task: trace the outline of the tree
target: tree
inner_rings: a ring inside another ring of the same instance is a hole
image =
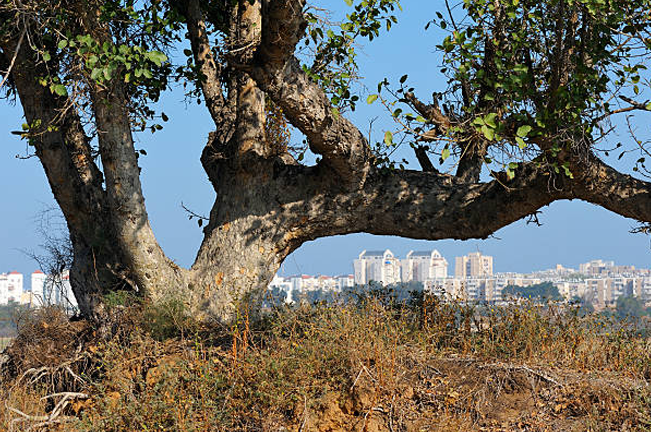
[[[646,314],[645,306],[644,301],[639,298],[630,296],[621,296],[617,298],[616,305],[616,314],[620,319],[631,318],[638,318]]]
[[[156,303],[181,298],[197,317],[229,320],[240,303],[257,300],[285,257],[305,242],[321,237],[359,232],[435,240],[481,238],[559,199],[581,199],[646,223],[651,222],[650,183],[615,170],[599,154],[599,144],[610,129],[608,120],[615,114],[649,110],[651,106],[633,99],[644,92],[644,63],[650,50],[648,0],[466,0],[458,6],[443,2],[432,5],[433,23],[450,32],[438,47],[445,53],[444,75],[450,88],[426,104],[408,84],[408,76],[393,84],[384,80],[366,102],[383,102],[397,123],[397,131],[386,131],[382,145],[374,146],[344,115],[361,100],[351,84],[356,77],[355,40],[373,39],[396,22],[397,0],[345,1],[352,7],[343,24],[332,26],[301,0],[146,0],[138,3],[132,0],[1,0],[0,5],[0,70],[5,71],[2,85],[8,99],[17,96],[26,116],[21,134],[33,146],[67,222],[74,254],[70,278],[83,315],[101,319],[105,294],[118,290],[134,291]],[[190,96],[201,98],[216,125],[200,158],[217,196],[204,231],[205,237],[191,269],[180,268],[167,258],[152,232],[145,207],[133,134],[138,130],[160,128],[155,120],[168,118],[151,107],[174,78],[190,85]],[[423,170],[408,170],[398,166],[387,156],[400,141],[411,144]],[[305,135],[307,148],[296,151],[268,131],[282,129],[283,118]],[[455,160],[455,174],[438,171],[429,156]],[[168,57],[175,46],[186,46],[187,64],[173,64]],[[310,167],[300,162],[306,150],[318,156],[318,163]],[[641,175],[647,174],[643,156],[635,167]],[[644,155],[644,142],[634,141]],[[267,113],[277,123],[270,128]]]
[[[502,292],[503,296],[509,295],[512,296],[518,296],[533,299],[540,301],[558,301],[563,300],[563,296],[561,296],[556,286],[551,282],[545,282],[524,287],[515,285],[509,285],[504,288]]]

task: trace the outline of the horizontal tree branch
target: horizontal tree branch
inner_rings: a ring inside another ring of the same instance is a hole
[[[625,217],[634,219],[643,222],[651,222],[651,183],[635,178],[630,175],[619,172],[592,154],[587,162],[572,168],[572,171],[577,173],[579,180],[575,189],[576,197],[605,208]]]

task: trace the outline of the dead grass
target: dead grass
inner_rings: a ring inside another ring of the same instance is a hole
[[[147,323],[155,322],[159,330],[163,319],[121,307],[122,324],[114,324],[111,337],[97,337],[85,324],[73,323],[48,315],[31,318],[9,351],[10,373],[3,378],[2,402],[15,410],[0,409],[0,430],[123,431],[377,431],[397,432],[478,430],[495,431],[607,431],[616,430],[639,431],[651,429],[650,342],[638,326],[584,317],[562,306],[530,304],[485,310],[426,297],[409,305],[393,303],[385,297],[370,294],[355,304],[306,306],[275,310],[258,322],[250,322],[247,312],[229,329],[202,329],[171,316],[176,325],[166,329],[166,339]],[[15,411],[41,416],[51,414],[63,397],[40,398],[61,391],[89,394],[90,399],[71,398],[53,422],[30,420]],[[30,370],[48,367],[37,380]]]

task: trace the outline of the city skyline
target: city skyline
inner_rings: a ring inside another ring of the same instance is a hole
[[[637,269],[651,268],[651,265],[645,266],[636,265],[610,256],[592,256],[587,259],[577,259],[572,262],[554,262],[548,265],[543,263],[531,263],[531,268],[508,268],[508,263],[503,263],[503,258],[486,252],[480,248],[470,249],[460,253],[447,253],[442,249],[435,247],[438,242],[424,242],[432,244],[432,247],[408,248],[401,247],[397,249],[390,247],[375,247],[375,249],[383,251],[387,249],[403,251],[402,253],[397,252],[393,253],[398,258],[407,256],[410,251],[417,252],[425,252],[438,251],[448,263],[448,276],[454,276],[456,269],[456,258],[479,252],[493,258],[492,273],[533,273],[552,269],[559,264],[565,267],[579,269],[579,265],[595,260],[611,261],[621,265],[633,265]],[[353,262],[359,255],[362,250],[373,250],[369,248],[348,250],[339,256],[351,257],[347,265],[337,270],[323,264],[328,264],[327,260],[319,260],[311,264],[316,264],[326,270],[322,271],[310,271],[308,263],[304,263],[292,266],[291,260],[294,257],[290,256],[277,272],[278,276],[286,277],[298,275],[334,276],[354,274]],[[7,266],[0,262],[0,274],[8,274],[12,272],[17,272],[24,275],[29,275],[33,273],[42,271],[35,261],[33,266]],[[32,289],[26,285],[30,280],[25,280],[25,289]]]

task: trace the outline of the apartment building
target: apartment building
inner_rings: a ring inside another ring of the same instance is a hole
[[[474,252],[462,257],[456,257],[455,262],[455,277],[464,279],[467,278],[472,278],[485,277],[493,275],[493,257],[483,255],[479,252]]]
[[[11,271],[13,272],[0,274],[0,303],[5,305],[11,302],[21,302],[23,291],[23,275],[15,271]]]
[[[446,278],[448,273],[448,261],[442,256],[438,250],[428,251],[410,251],[407,255],[405,259],[401,260],[402,282],[409,282],[413,281],[422,282],[433,279],[439,279]]]
[[[400,260],[388,249],[384,251],[368,251],[364,250],[354,262],[354,283],[361,285],[366,285],[372,281],[380,283],[384,286],[401,282],[401,265]]]
[[[354,275],[342,275],[333,277],[329,276],[320,276],[300,275],[288,277],[281,277],[276,274],[269,285],[269,289],[277,289],[285,293],[285,302],[290,304],[296,302],[302,295],[311,291],[336,292],[341,292],[346,289],[354,286]]]

